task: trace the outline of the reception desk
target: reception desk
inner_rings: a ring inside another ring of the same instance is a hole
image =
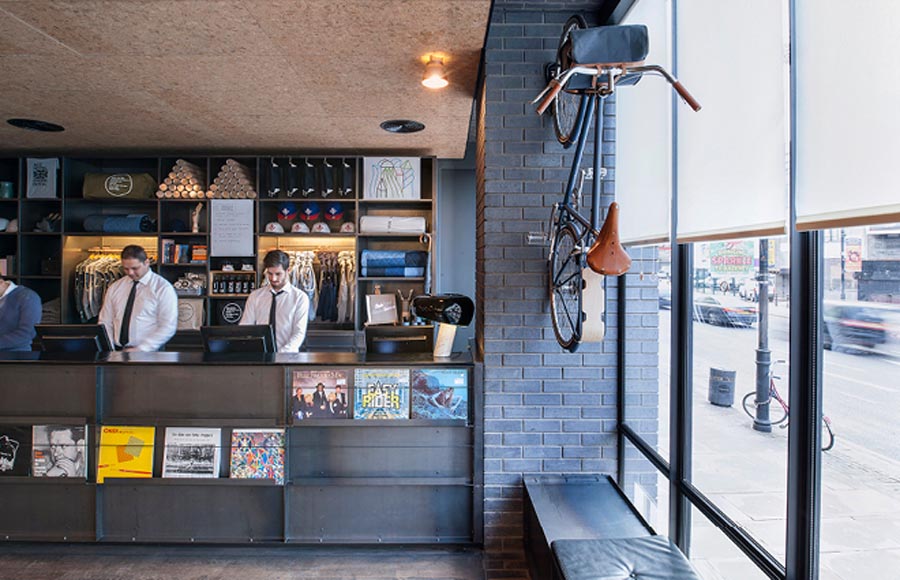
[[[0,513],[0,538],[7,540],[242,543],[482,543],[483,518],[483,428],[480,368],[466,356],[437,361],[426,355],[374,359],[355,353],[220,356],[197,353],[112,353],[87,357],[24,353],[0,354],[0,424],[25,429],[37,425],[66,424],[87,426],[86,478],[36,477],[30,475],[0,476],[4,508]],[[406,417],[385,419],[329,418],[296,419],[290,402],[296,377],[312,371],[337,371],[348,378],[348,391],[379,369],[413,377],[450,371],[467,378],[463,393],[467,412],[454,418],[420,418],[413,409]],[[155,428],[152,478],[108,478],[97,484],[100,431],[106,426],[139,426]],[[218,478],[163,478],[166,430],[179,427],[221,429],[221,467]],[[234,429],[284,429],[284,482],[267,479],[237,479],[229,471],[229,443]]]

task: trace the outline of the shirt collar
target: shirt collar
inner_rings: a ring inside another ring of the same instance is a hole
[[[152,276],[153,272],[152,270],[148,270],[148,272],[141,278],[137,280],[140,283],[146,285],[148,284]]]
[[[0,298],[3,298],[10,294],[17,286],[16,284],[11,281],[7,280],[8,284],[8,287]]]

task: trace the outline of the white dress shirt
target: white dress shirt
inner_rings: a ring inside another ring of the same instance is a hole
[[[163,347],[175,334],[177,326],[178,300],[172,284],[151,270],[138,281],[129,330],[129,344],[121,347],[131,346],[140,351],[156,351]],[[99,316],[99,323],[106,327],[114,344],[118,343],[127,301],[132,288],[132,279],[126,276],[118,280],[107,289]]]
[[[277,297],[276,316],[276,332],[277,352],[282,353],[297,353],[305,338],[308,320],[309,300],[305,293],[288,282],[282,289],[283,293]],[[269,324],[269,314],[274,294],[271,287],[267,285],[252,292],[247,300],[240,323],[242,325],[262,325]]]
[[[4,298],[5,297],[13,291],[17,286],[16,284],[11,281],[7,280],[7,287],[6,289],[0,298]]]

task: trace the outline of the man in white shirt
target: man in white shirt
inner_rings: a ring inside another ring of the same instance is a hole
[[[113,283],[107,290],[99,316],[99,322],[105,326],[116,348],[125,351],[156,351],[162,348],[176,332],[178,304],[177,296],[171,283],[151,270],[145,249],[136,245],[128,245],[121,252],[121,262],[126,276]]]
[[[240,325],[251,325],[268,324],[273,326],[277,353],[297,353],[305,339],[308,321],[309,299],[305,293],[289,283],[288,270],[290,266],[289,256],[281,250],[274,250],[267,253],[263,261],[264,271],[268,284],[252,292],[247,300]]]

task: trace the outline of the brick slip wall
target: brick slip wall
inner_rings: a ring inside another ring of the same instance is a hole
[[[583,344],[576,354],[567,353],[558,346],[551,326],[547,286],[547,246],[526,246],[526,232],[546,230],[552,204],[561,199],[573,154],[556,143],[549,115],[538,117],[529,103],[544,86],[543,66],[554,59],[562,23],[574,12],[583,12],[590,24],[597,2],[529,2],[496,0],[485,50],[484,87],[476,110],[477,256],[476,296],[478,307],[477,341],[484,365],[485,419],[485,543],[488,550],[488,577],[528,577],[521,559],[523,474],[616,473],[616,292],[614,279],[608,286],[607,340],[598,344]],[[630,328],[628,378],[655,386],[657,339],[654,293],[650,300],[641,285],[650,284],[632,275],[628,292]],[[611,173],[603,188],[602,207],[613,201],[614,157],[614,102],[606,103],[607,125],[602,144],[603,164]],[[644,410],[647,425],[655,435],[655,411]],[[587,145],[585,159],[589,167],[593,144]],[[650,401],[637,394],[638,404]]]

